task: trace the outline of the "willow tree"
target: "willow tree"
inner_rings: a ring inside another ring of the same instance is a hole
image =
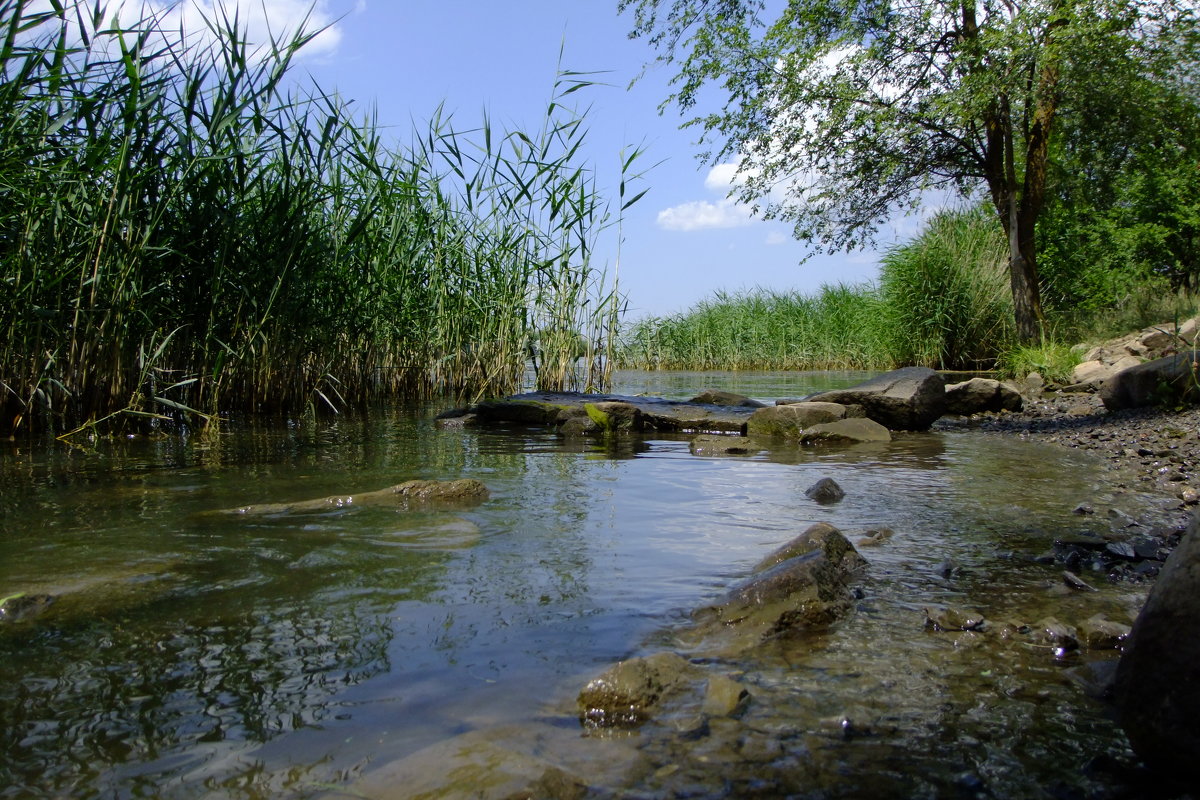
[[[619,0],[619,10],[633,14],[633,37],[646,37],[658,51],[658,60],[678,67],[665,106],[676,104],[702,132],[708,161],[736,160],[741,177],[733,193],[766,217],[792,221],[796,237],[825,252],[870,245],[882,223],[900,211],[916,208],[931,190],[985,191],[1007,236],[1017,332],[1026,341],[1040,338],[1044,322],[1038,279],[1035,227],[1046,200],[1050,142],[1061,119],[1088,104],[1136,104],[1145,81],[1168,82],[1193,63],[1196,22],[1192,0],[789,0]]]

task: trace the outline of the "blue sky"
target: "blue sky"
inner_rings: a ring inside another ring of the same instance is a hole
[[[571,95],[590,105],[586,158],[598,168],[601,186],[615,199],[620,152],[631,145],[644,148],[643,166],[657,165],[645,177],[646,196],[626,213],[619,262],[620,289],[628,297],[630,317],[678,312],[719,290],[734,291],[756,287],[813,292],[823,283],[858,282],[877,276],[875,253],[814,256],[802,264],[808,249],[792,239],[786,224],[752,219],[746,211],[726,200],[732,165],[705,165],[697,160],[696,132],[679,130],[681,118],[673,107],[660,114],[657,107],[668,94],[669,71],[652,65],[631,89],[626,88],[654,56],[647,42],[627,39],[630,20],[617,14],[615,0],[317,0],[224,0],[226,7],[237,5],[253,36],[268,24],[277,32],[294,24],[311,10],[310,23],[330,26],[298,60],[296,76],[311,75],[326,91],[336,91],[364,113],[374,108],[380,125],[402,141],[442,103],[454,114],[456,127],[475,127],[486,108],[496,126],[533,127],[540,122],[554,82],[561,47],[564,69],[602,72],[594,78],[607,84]],[[616,238],[610,238],[596,255],[600,264],[617,267]],[[209,11],[214,0],[183,0],[193,11],[175,9],[180,14]],[[141,0],[157,7],[168,6],[168,0]],[[910,233],[914,223],[907,219],[898,225]]]

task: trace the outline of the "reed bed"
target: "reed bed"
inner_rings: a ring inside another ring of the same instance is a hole
[[[879,292],[871,285],[840,285],[824,286],[815,296],[759,289],[733,294],[720,292],[683,313],[665,317],[648,317],[632,323],[623,330],[617,361],[621,367],[647,369],[773,369],[886,369],[895,363],[883,318]]]
[[[560,72],[544,120],[532,130],[497,130],[489,121],[465,130],[438,114],[404,146],[385,144],[372,118],[356,119],[337,97],[285,88],[284,76],[310,32],[250,50],[235,18],[210,19],[207,37],[184,43],[151,16],[117,27],[103,3],[56,3],[49,11],[32,11],[27,0],[0,0],[0,300],[5,311],[0,327],[1,429],[93,429],[103,421],[204,424],[230,411],[296,413],[437,393],[477,396],[520,389],[532,356],[539,388],[603,388],[608,377],[620,300],[614,276],[591,261],[597,240],[637,198],[624,198],[639,152],[622,157],[619,209],[600,196],[594,168],[579,162],[586,115],[568,97],[591,83],[584,73]]]

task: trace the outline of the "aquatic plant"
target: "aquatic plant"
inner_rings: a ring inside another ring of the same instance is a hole
[[[0,265],[0,302],[7,311],[0,323],[0,429],[93,427],[103,420],[211,420],[229,411],[298,413],[428,393],[505,393],[521,387],[533,338],[540,352],[536,381],[541,388],[598,387],[607,379],[613,325],[621,303],[614,276],[592,262],[597,239],[639,196],[624,197],[639,151],[621,158],[621,208],[612,208],[599,193],[595,169],[579,161],[587,112],[570,105],[571,94],[592,84],[585,73],[560,72],[543,120],[535,130],[458,127],[439,111],[406,147],[385,142],[371,116],[357,118],[336,95],[292,88],[284,79],[295,55],[316,33],[308,30],[252,49],[236,18],[219,9],[202,38],[184,41],[151,15],[122,25],[104,3],[57,3],[39,12],[24,0],[0,0]]]

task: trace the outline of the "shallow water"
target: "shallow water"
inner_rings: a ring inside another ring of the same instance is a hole
[[[1101,592],[1066,596],[1057,569],[1032,562],[1060,533],[1107,529],[1106,518],[1081,519],[1070,512],[1081,500],[1110,499],[1096,459],[1064,449],[969,432],[900,435],[892,444],[820,450],[783,447],[749,457],[695,458],[685,437],[565,444],[544,430],[436,431],[431,406],[300,424],[227,429],[217,439],[103,442],[87,448],[7,445],[0,452],[0,598],[22,590],[61,596],[41,619],[0,627],[0,797],[268,797],[316,795],[472,731],[554,731],[575,760],[608,758],[609,737],[583,735],[572,704],[582,682],[620,658],[679,645],[671,638],[687,610],[712,599],[769,551],[819,520],[850,530],[886,524],[896,535],[863,553],[872,564],[859,609],[835,628],[720,667],[743,676],[756,698],[733,732],[683,740],[655,722],[634,736],[639,767],[598,789],[652,796],[745,794],[758,779],[765,793],[805,796],[1033,796],[1045,790],[1091,791],[1109,779],[1082,769],[1099,755],[1127,756],[1126,744],[1103,708],[1063,674],[1081,655],[1063,660],[1030,644],[923,631],[923,606],[940,602],[982,608],[989,618],[1034,622],[1050,614],[1072,623],[1099,611],[1127,623],[1145,590],[1091,579]],[[317,513],[212,520],[199,511],[376,489],[409,479],[478,477],[493,495],[475,509],[439,512],[350,507]],[[685,397],[703,388],[723,388],[769,399],[855,383],[862,374],[631,373],[620,376],[615,391]],[[826,475],[840,482],[848,497],[834,506],[817,506],[803,491]],[[1134,512],[1144,497],[1115,498]]]

